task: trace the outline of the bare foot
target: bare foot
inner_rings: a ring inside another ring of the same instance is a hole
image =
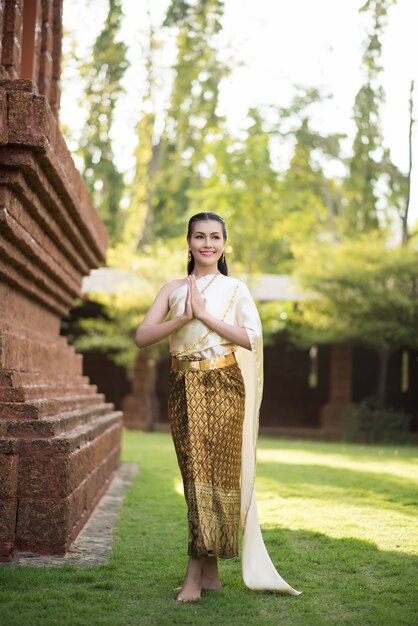
[[[202,557],[201,578],[201,588],[204,590],[218,590],[222,588],[222,585],[219,577],[217,559],[216,557]]]
[[[194,601],[201,599],[201,559],[197,558],[189,557],[188,566],[182,588],[176,599],[181,602]]]

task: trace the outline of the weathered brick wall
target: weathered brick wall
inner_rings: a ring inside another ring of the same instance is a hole
[[[0,54],[0,78],[18,79],[23,78],[31,80],[37,85],[40,94],[45,96],[53,112],[57,117],[60,101],[60,78],[62,27],[62,0],[27,0],[26,6],[24,0],[0,0],[0,31],[1,35]],[[26,66],[22,68],[22,52],[25,46],[32,60],[30,70]],[[30,19],[33,7],[35,19]],[[24,34],[24,25],[27,31]]]
[[[64,553],[93,510],[119,464],[122,416],[83,374],[82,359],[60,334],[60,320],[68,311],[80,292],[82,277],[105,260],[107,233],[92,204],[80,175],[76,169],[58,127],[56,118],[59,77],[54,65],[60,54],[60,43],[52,32],[60,32],[60,1],[39,0],[34,15],[39,39],[34,42],[34,70],[45,93],[40,95],[35,81],[18,78],[21,67],[22,1],[8,0],[0,4],[3,21],[0,91],[0,465],[0,559],[10,559],[15,550],[55,553]]]
[[[43,0],[39,3],[42,8],[40,16],[40,32],[39,43],[36,51],[35,80],[39,86],[40,93],[44,95],[48,101],[53,112],[57,114],[59,108],[61,91],[60,90],[61,41],[62,39],[62,0]]]
[[[4,44],[3,46],[4,35],[3,31],[4,25],[4,13],[5,11],[4,0],[0,0],[0,35],[1,33],[0,40],[0,80],[7,76],[5,68],[2,61],[3,56]]]
[[[3,25],[2,34],[2,49],[1,64],[4,69],[4,75],[11,79],[16,79],[20,77],[22,50],[23,16],[23,0],[2,0]]]

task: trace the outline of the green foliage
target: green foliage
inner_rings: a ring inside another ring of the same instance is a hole
[[[302,286],[316,293],[319,297],[303,301],[292,314],[289,328],[295,340],[305,345],[313,343],[350,341],[363,343],[379,350],[393,350],[407,346],[412,348],[418,346],[418,251],[411,248],[390,248],[377,237],[368,236],[353,241],[347,240],[339,245],[325,244],[313,248],[301,247],[295,251],[297,264],[296,275]]]
[[[378,203],[379,197],[378,191],[379,183],[385,173],[390,173],[392,185],[396,179],[402,179],[402,175],[391,162],[388,153],[384,147],[380,124],[380,109],[385,97],[384,91],[380,81],[382,46],[382,39],[387,21],[387,13],[391,5],[395,4],[396,0],[368,0],[360,10],[368,15],[370,24],[363,56],[364,83],[355,97],[353,115],[356,126],[356,133],[353,144],[353,155],[349,164],[349,176],[346,181],[347,206],[344,213],[345,231],[349,236],[355,236],[360,233],[371,232],[379,229],[382,221],[379,217]],[[386,198],[385,209],[389,205]],[[393,195],[388,199],[394,201]]]
[[[113,295],[101,293],[89,294],[89,298],[103,305],[104,317],[82,318],[78,324],[82,334],[72,341],[79,352],[103,352],[118,365],[129,369],[133,368],[138,353],[138,349],[134,342],[135,331],[141,319],[152,301],[143,294],[139,294],[128,291]]]
[[[339,241],[342,233],[342,214],[344,210],[343,185],[337,178],[333,179],[324,174],[327,165],[338,166],[342,172],[344,168],[340,145],[344,135],[337,133],[320,133],[312,127],[310,118],[313,107],[317,107],[328,98],[317,89],[298,86],[291,102],[287,107],[277,107],[277,120],[271,127],[270,133],[276,140],[293,143],[293,151],[288,168],[283,173],[279,172],[279,195],[281,207],[280,237],[283,248],[287,250],[289,260],[293,259],[292,247],[296,243],[306,242],[310,244],[316,241]]]
[[[291,315],[295,305],[291,302],[282,302],[272,301],[258,303],[258,308],[262,324],[264,345],[268,345],[274,342],[276,335],[280,333],[286,332]]]
[[[340,135],[321,136],[312,130],[307,117],[303,117],[298,128],[294,132],[296,143],[289,167],[284,177],[281,189],[285,216],[283,231],[283,236],[288,242],[289,250],[295,242],[308,242],[324,240],[337,240],[339,236],[339,215],[342,205],[339,184],[326,177],[321,163],[338,155]],[[319,159],[314,159],[314,153],[321,155]]]
[[[144,238],[144,231],[150,234],[154,230],[153,214],[150,208],[151,196],[153,187],[157,149],[153,144],[155,117],[153,112],[144,112],[141,116],[137,125],[136,130],[138,141],[135,151],[135,172],[132,182],[127,190],[127,194],[129,199],[128,206],[121,214],[121,236],[119,241],[132,250],[138,249],[140,240],[147,244],[151,242]]]
[[[155,55],[162,45],[155,32],[149,17],[149,29],[147,45],[144,49],[146,80],[146,90],[139,111],[139,118],[136,128],[137,144],[134,151],[135,163],[135,170],[133,179],[126,191],[128,202],[121,215],[121,236],[120,241],[133,250],[149,245],[154,239],[154,213],[152,207],[153,194],[155,190],[155,177],[158,170],[161,151],[161,143],[157,137],[157,130],[156,125],[157,117],[155,101],[158,88],[158,73],[155,67]]]
[[[219,212],[231,226],[229,234],[227,253],[232,255],[235,270],[249,273],[275,271],[289,256],[282,237],[282,228],[284,217],[280,195],[280,186],[276,172],[272,168],[268,133],[263,128],[263,122],[258,110],[252,109],[249,113],[249,126],[243,139],[239,141],[225,133],[222,138],[216,138],[207,145],[207,165],[208,173],[198,188],[189,193],[191,203],[188,216],[201,210]]]
[[[154,168],[152,183],[148,193],[148,210],[151,214],[146,222],[146,228],[142,238],[146,243],[156,237],[175,237],[185,233],[189,203],[189,191],[199,187],[203,176],[205,145],[213,136],[218,135],[223,123],[217,112],[220,80],[227,74],[227,68],[219,59],[215,39],[221,28],[220,20],[223,12],[223,3],[219,0],[204,0],[194,3],[171,1],[164,26],[176,29],[177,57],[174,67],[174,80],[164,122],[164,127],[159,139],[158,147],[155,151],[159,166]]]
[[[411,416],[403,412],[390,408],[382,409],[379,405],[378,399],[372,396],[361,401],[357,407],[347,409],[343,417],[343,430],[345,437],[348,441],[365,441],[369,443],[385,442],[396,443],[404,443],[408,441],[410,428]]]
[[[110,137],[116,101],[124,91],[121,82],[128,65],[126,55],[127,47],[125,43],[117,40],[122,16],[121,0],[109,0],[109,11],[103,28],[93,45],[92,60],[83,65],[81,73],[87,84],[85,94],[89,112],[80,143],[78,152],[84,161],[83,175],[96,207],[107,228],[112,240],[118,236],[118,222],[120,203],[124,187],[123,176],[116,166]]]
[[[80,336],[72,339],[72,342],[80,352],[95,351],[104,352],[118,365],[131,369],[138,354],[138,349],[134,342],[135,331],[152,303],[160,287],[169,280],[185,273],[186,261],[184,257],[186,247],[183,242],[173,240],[168,243],[157,241],[153,246],[149,246],[142,252],[136,252],[121,244],[108,252],[108,266],[120,270],[128,270],[137,275],[137,281],[118,286],[117,293],[90,293],[89,298],[101,304],[103,308],[103,317],[85,318],[80,320],[79,327],[83,332]],[[145,349],[148,354],[156,358],[167,353],[166,343],[160,343]]]

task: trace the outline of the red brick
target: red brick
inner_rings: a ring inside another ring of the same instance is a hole
[[[18,456],[15,454],[0,454],[0,474],[1,478],[0,485],[0,500],[5,500],[14,498],[17,492],[18,476]]]
[[[18,515],[17,519],[15,545],[18,550],[33,550],[36,552],[50,552],[55,553],[59,552],[63,553],[65,549],[66,538],[68,533],[68,522],[69,508],[68,501],[45,501],[28,500],[20,499],[19,504]]]
[[[4,543],[8,545],[13,542],[14,538],[16,520],[17,500],[10,500],[8,501],[0,501],[0,546]]]
[[[68,494],[69,490],[68,483],[69,462],[67,457],[60,457],[52,458],[47,456],[41,457],[34,456],[27,457],[20,463],[19,470],[19,482],[18,495],[19,499],[31,499],[53,501],[65,498]]]

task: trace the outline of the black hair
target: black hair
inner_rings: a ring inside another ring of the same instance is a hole
[[[188,241],[191,237],[192,233],[192,226],[195,222],[200,221],[208,221],[212,220],[217,221],[222,225],[222,230],[224,241],[228,240],[227,239],[227,234],[226,225],[224,220],[220,215],[207,211],[206,211],[193,215],[190,219],[188,224],[187,239]],[[218,261],[218,269],[223,275],[228,275],[228,269],[225,257],[224,253]],[[195,261],[193,256],[191,253],[191,258],[187,265],[187,272],[189,276],[194,269]]]

